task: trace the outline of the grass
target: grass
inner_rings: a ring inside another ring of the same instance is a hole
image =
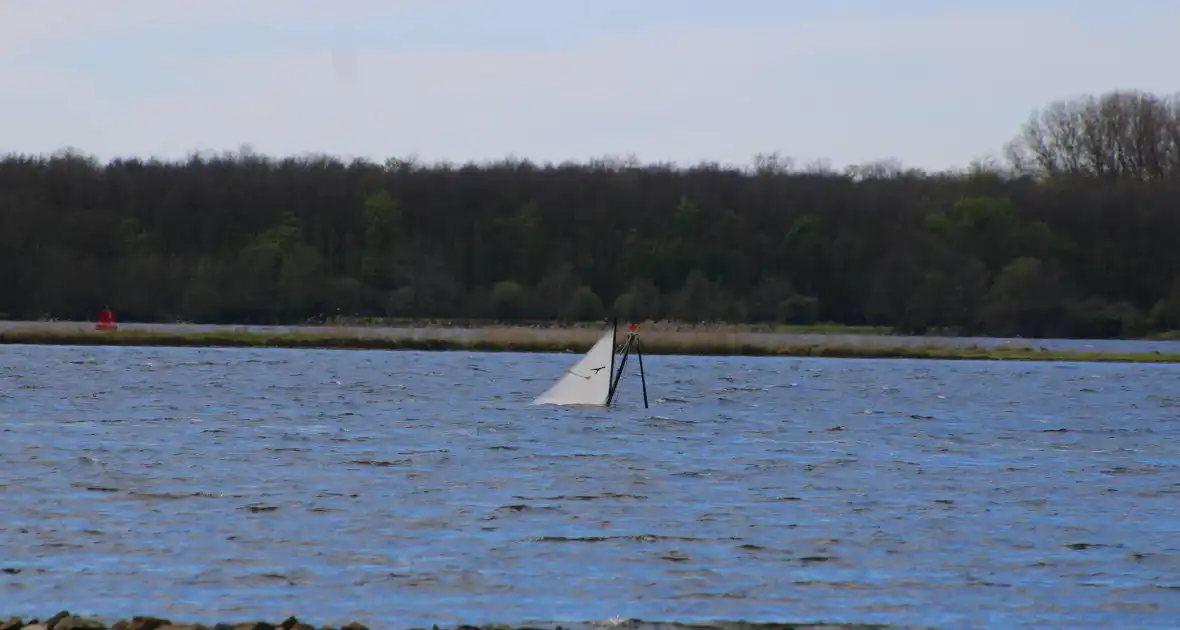
[[[812,334],[851,334],[896,335],[889,326],[854,325],[826,322],[802,325],[796,324],[763,324],[697,323],[661,320],[643,322],[644,329],[651,332],[668,331],[725,330],[731,331]],[[465,319],[433,319],[336,316],[325,319],[323,323],[328,326],[359,327],[471,328],[503,328],[509,325],[497,320]],[[601,329],[603,325],[600,321],[586,322],[560,323],[549,321],[515,321],[511,326],[534,328],[586,328]],[[620,325],[628,323],[621,320]]]
[[[326,327],[321,331],[261,332],[228,329],[214,332],[124,330],[100,331],[80,327],[69,329],[37,327],[0,331],[0,344],[36,344],[71,345],[283,348],[319,348],[389,350],[437,350],[578,353],[586,352],[601,333],[602,328],[533,328],[500,326],[469,329],[443,328],[419,328],[406,335],[362,327]],[[868,337],[858,340],[855,335],[838,335],[823,343],[795,341],[758,332],[693,330],[689,331],[659,330],[648,332],[644,330],[641,336],[643,353],[653,355],[740,356],[785,356],[843,358],[899,358],[920,359],[1180,363],[1180,354],[1055,351],[1029,347],[1007,347],[997,348],[928,343],[901,344]]]

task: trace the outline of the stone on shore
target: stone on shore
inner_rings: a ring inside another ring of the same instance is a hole
[[[107,630],[107,625],[97,619],[74,615],[70,615],[60,619],[55,623],[50,626],[50,630]]]
[[[220,623],[210,626],[204,624],[179,622],[166,618],[151,616],[135,616],[129,619],[120,619],[109,626],[98,618],[72,614],[67,610],[63,610],[42,622],[39,618],[33,618],[26,622],[20,617],[12,617],[4,621],[0,621],[0,630],[316,630],[315,626],[299,621],[295,616],[290,616],[277,625],[263,621]],[[357,622],[351,622],[340,627],[340,630],[370,630],[367,626]],[[336,630],[330,626],[323,626],[319,630]]]
[[[129,620],[120,620],[111,626],[111,630],[157,630],[165,626],[173,625],[171,621],[167,619],[150,616],[136,616]]]
[[[109,626],[97,618],[72,614],[67,611],[62,611],[43,622],[33,617],[27,624],[19,616],[0,622],[0,630],[317,630],[315,626],[300,621],[291,615],[278,625],[263,621],[206,624],[177,622],[170,619],[150,616],[139,616],[119,620]],[[847,624],[805,623],[799,624],[727,622],[711,624],[685,624],[673,622],[645,622],[641,620],[629,620],[621,623],[613,624],[615,630],[882,630],[890,626],[873,624]],[[451,627],[452,630],[564,630],[560,624],[555,627],[515,626],[500,624],[474,625],[463,624]],[[356,621],[339,626],[339,630],[371,630],[367,626]],[[321,626],[318,630],[337,630],[334,626]],[[431,630],[441,630],[436,624]]]

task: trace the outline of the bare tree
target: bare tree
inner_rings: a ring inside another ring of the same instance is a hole
[[[1067,101],[1057,101],[1032,115],[1019,134],[1006,148],[1009,164],[1019,173],[1042,177],[1082,175],[1113,179],[1130,179],[1144,181],[1180,177],[1180,101],[1175,97],[1160,96],[1138,91],[1115,91],[1098,96],[1086,96]]]

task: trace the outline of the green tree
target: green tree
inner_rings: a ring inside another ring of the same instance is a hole
[[[983,310],[983,319],[987,330],[1003,335],[1056,336],[1064,331],[1068,315],[1069,296],[1058,272],[1037,258],[1023,257],[1015,260],[1003,269],[987,294]]]
[[[124,319],[296,323],[325,320],[333,315],[574,320],[607,313],[634,319],[877,323],[908,331],[939,329],[986,334],[1128,336],[1180,326],[1180,249],[1173,245],[1180,226],[1180,108],[1175,97],[1113,91],[1052,104],[1021,129],[1006,162],[977,163],[962,171],[923,172],[890,160],[838,170],[821,163],[796,169],[787,158],[761,156],[750,166],[642,164],[632,158],[540,164],[518,159],[459,164],[412,159],[344,160],[328,156],[270,157],[248,151],[192,155],[180,160],[119,158],[104,162],[78,152],[0,156],[0,317],[90,319],[108,304]]]
[[[361,280],[368,285],[380,290],[386,289],[395,284],[397,271],[402,243],[400,238],[403,230],[403,210],[387,191],[383,190],[366,198],[363,210],[364,223],[363,250],[361,257]]]

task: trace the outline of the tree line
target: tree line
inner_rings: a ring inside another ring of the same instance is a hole
[[[273,158],[252,153],[194,154],[183,160],[117,159],[104,163],[70,150],[47,156],[9,154],[0,161],[0,315],[14,319],[91,319],[108,304],[125,320],[237,323],[301,323],[339,314],[372,317],[587,321],[614,313],[623,318],[798,324],[823,322],[889,326],[906,334],[938,330],[969,334],[1094,337],[1134,336],[1180,328],[1180,99],[1139,92],[1115,92],[1054,103],[1033,115],[1006,148],[1006,159],[943,172],[924,172],[886,161],[835,170],[820,163],[801,168],[779,155],[758,155],[750,166],[647,164],[616,158],[550,165],[515,159],[457,165],[392,158],[381,163],[321,156]]]

